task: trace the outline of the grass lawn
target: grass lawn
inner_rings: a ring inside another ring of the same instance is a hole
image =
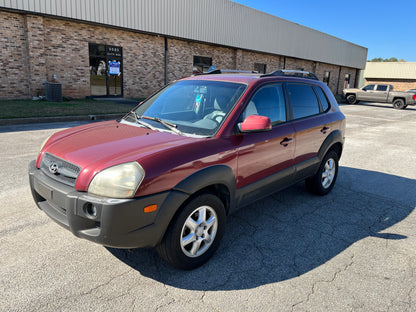
[[[24,118],[33,117],[43,117],[66,116],[93,115],[119,113],[121,114],[126,113],[132,109],[135,105],[113,103],[108,101],[104,101],[83,99],[81,100],[74,100],[59,102],[50,102],[43,100],[34,101],[32,100],[0,100],[0,119]]]

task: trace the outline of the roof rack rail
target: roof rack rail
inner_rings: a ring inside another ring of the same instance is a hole
[[[261,75],[261,77],[278,76],[286,76],[301,77],[310,79],[315,80],[319,80],[317,76],[313,73],[305,71],[297,70],[287,70],[283,69],[285,70],[277,70],[273,72],[266,74]]]
[[[203,75],[220,74],[230,73],[241,74],[248,74],[259,73],[255,71],[244,71],[240,70],[222,69],[216,69],[203,73],[202,73],[198,75]]]
[[[198,75],[202,75],[221,74],[227,73],[246,74],[250,74],[257,73],[258,75],[258,72],[254,71],[232,70],[234,69],[217,69],[217,67],[216,65],[212,65],[208,70],[209,71],[197,74]]]

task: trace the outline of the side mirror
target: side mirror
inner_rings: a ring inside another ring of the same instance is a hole
[[[238,124],[238,125],[240,132],[244,133],[255,132],[262,132],[269,131],[272,129],[272,125],[270,120],[268,117],[264,116],[254,115],[249,115],[243,122]]]

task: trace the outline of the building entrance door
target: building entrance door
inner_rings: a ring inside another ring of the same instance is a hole
[[[123,76],[122,53],[122,47],[95,44],[89,43],[89,50],[90,76],[91,96],[104,96],[108,97],[113,96],[118,97],[123,96]]]

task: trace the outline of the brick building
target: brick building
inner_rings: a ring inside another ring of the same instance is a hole
[[[394,86],[394,90],[401,91],[405,91],[409,89],[416,89],[416,62],[367,62],[366,67],[363,73],[363,76],[365,80],[365,84],[390,84]]]
[[[328,84],[333,93],[341,93],[346,84],[355,86],[359,70],[364,68],[368,49],[323,33],[238,4],[228,0],[108,0],[104,1],[86,0],[22,0],[18,1],[0,0],[0,67],[2,71],[0,78],[0,99],[15,99],[28,98],[45,94],[45,81],[51,81],[55,78],[61,83],[64,96],[78,98],[89,96],[107,96],[146,97],[171,81],[208,69],[213,64],[220,68],[266,72],[284,68],[315,72],[319,78]]]

